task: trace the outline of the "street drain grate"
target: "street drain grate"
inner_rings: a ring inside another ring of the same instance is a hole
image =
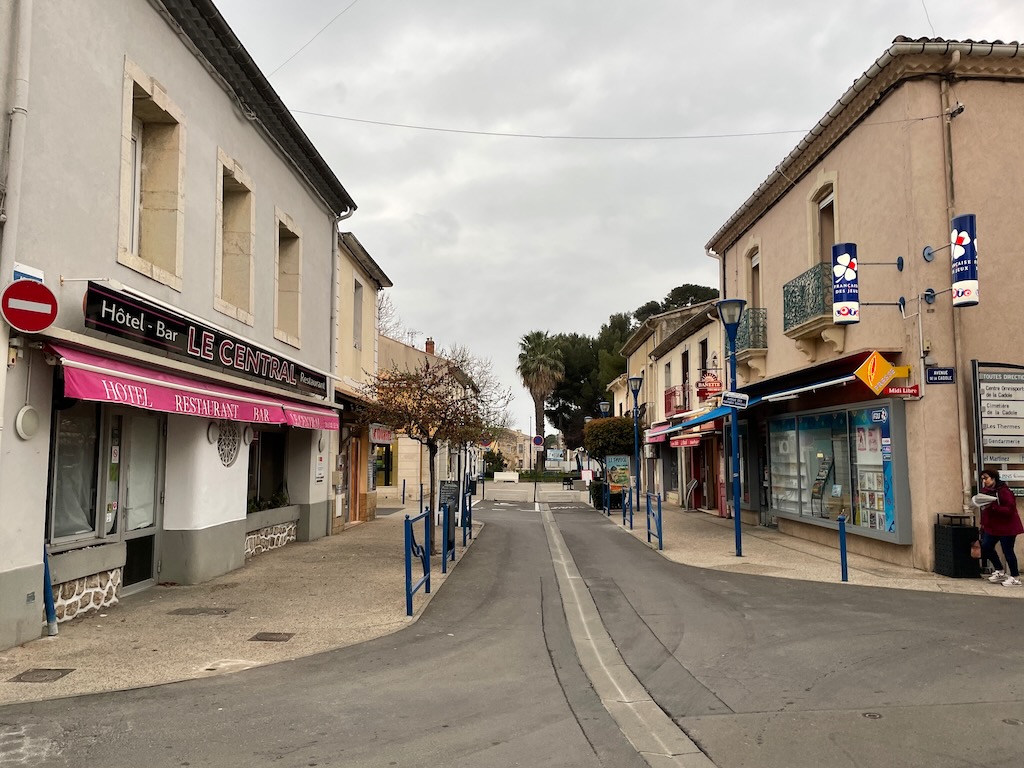
[[[237,609],[233,608],[198,607],[187,607],[170,611],[167,615],[197,616],[202,615],[226,615]]]
[[[8,682],[31,683],[50,683],[56,681],[74,671],[74,669],[51,669],[39,668],[28,670],[9,680]]]
[[[259,632],[248,640],[252,641],[273,642],[286,642],[294,636],[294,633],[263,632]]]

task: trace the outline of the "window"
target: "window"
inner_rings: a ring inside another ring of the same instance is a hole
[[[684,412],[690,410],[689,404],[690,400],[689,394],[690,378],[689,373],[690,369],[689,352],[685,350],[682,354],[681,368],[682,378],[681,383],[683,390],[683,397],[681,405]]]
[[[814,200],[816,209],[816,222],[815,231],[817,238],[817,251],[818,261],[825,262],[831,264],[831,249],[836,240],[836,223],[834,193],[834,188],[832,184],[826,184],[818,193]]]
[[[699,352],[700,370],[702,374],[709,370],[708,349],[708,339],[704,339],[699,342]]]
[[[183,116],[157,81],[149,77],[133,62],[125,60],[122,126],[121,173],[121,206],[118,235],[118,262],[177,290],[181,290],[182,278],[184,230],[184,172],[185,132]]]
[[[354,280],[353,301],[353,346],[357,349],[362,349],[362,329],[363,325],[362,321],[363,313],[363,286],[358,279]]]
[[[275,338],[296,347],[300,347],[301,327],[301,234],[290,217],[279,210],[277,210],[277,240],[275,292]]]
[[[889,405],[873,404],[869,407],[821,411],[769,421],[769,447],[770,473],[769,506],[774,512],[811,519],[836,520],[839,514],[846,514],[848,531],[881,534],[898,540],[903,537],[909,511],[909,499],[895,481],[892,420],[896,413]]]
[[[760,252],[756,248],[750,255],[749,264],[750,286],[750,302],[749,306],[752,308],[758,308],[762,306],[761,299],[761,283],[760,260]]]
[[[672,384],[671,367],[671,363],[666,363],[664,367],[664,385],[666,389],[671,388]]]
[[[287,430],[282,427],[262,427],[255,432],[249,447],[248,468],[248,513],[286,506],[289,504],[285,474],[287,439]]]
[[[254,197],[251,191],[252,183],[241,167],[222,151],[218,149],[217,198],[218,202],[215,253],[215,309],[251,326],[254,321],[253,306],[255,230],[254,225]]]
[[[99,433],[100,409],[96,403],[80,401],[63,410],[54,410],[52,447],[50,461],[48,540],[52,542],[77,540],[97,537],[97,484],[100,441]]]

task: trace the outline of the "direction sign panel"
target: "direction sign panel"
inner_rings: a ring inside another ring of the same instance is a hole
[[[13,329],[26,333],[38,333],[48,328],[56,318],[58,310],[57,300],[52,291],[42,283],[31,279],[20,279],[9,284],[0,295],[0,312]]]
[[[729,391],[722,394],[721,401],[721,406],[726,407],[732,407],[741,409],[745,409],[748,405],[749,401],[749,395],[742,393]]]

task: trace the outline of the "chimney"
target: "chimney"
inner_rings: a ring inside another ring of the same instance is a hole
[[[435,344],[433,338],[427,337],[425,344],[425,349],[426,353],[431,355],[435,354]]]

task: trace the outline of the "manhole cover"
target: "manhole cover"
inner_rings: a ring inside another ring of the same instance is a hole
[[[183,615],[187,616],[208,615],[225,615],[234,611],[234,608],[198,607],[187,607],[170,611],[168,615]]]
[[[74,669],[30,669],[9,680],[9,682],[36,683],[48,683],[53,682],[74,671]]]
[[[250,638],[250,641],[277,642],[286,642],[294,636],[294,633],[260,632]]]

